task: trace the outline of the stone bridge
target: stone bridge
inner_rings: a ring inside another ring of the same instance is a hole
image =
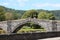
[[[41,26],[47,30],[45,31],[50,31],[48,32],[55,31],[60,31],[60,22],[57,20],[49,20],[37,19],[28,18],[26,19],[15,20],[5,21],[0,22],[0,28],[1,28],[7,32],[8,33],[13,33],[17,32],[20,28],[22,28],[23,25],[29,22],[34,22],[34,24],[36,24],[40,26]]]

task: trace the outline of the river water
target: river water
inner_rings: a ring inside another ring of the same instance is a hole
[[[60,40],[60,37],[53,37],[55,38],[51,38],[39,39],[37,40]]]

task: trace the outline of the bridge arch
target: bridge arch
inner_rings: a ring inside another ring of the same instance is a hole
[[[27,20],[27,19],[23,21],[25,22],[21,23],[21,21],[16,27],[16,29],[15,27],[12,33],[16,33],[19,29],[23,27],[23,25],[24,25],[29,22],[34,22],[34,24],[38,25],[44,28],[45,29],[46,29],[43,25],[45,24],[41,25],[39,21],[40,20],[34,19],[29,19]]]
[[[12,32],[14,33],[18,32],[25,24],[26,26],[26,23],[22,25],[20,25]],[[40,27],[41,28],[43,27],[37,24],[33,24],[36,26],[36,25]],[[27,24],[27,26],[28,26],[28,25]]]

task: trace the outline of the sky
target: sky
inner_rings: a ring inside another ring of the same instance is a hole
[[[34,9],[38,9],[51,10],[60,10],[60,0],[0,0],[0,5],[10,8],[20,10],[27,10]]]

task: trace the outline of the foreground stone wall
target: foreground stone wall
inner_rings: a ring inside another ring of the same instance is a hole
[[[35,40],[44,38],[55,37],[60,37],[60,32],[42,32],[40,33],[29,33],[17,34],[1,34],[0,36],[0,40]]]

